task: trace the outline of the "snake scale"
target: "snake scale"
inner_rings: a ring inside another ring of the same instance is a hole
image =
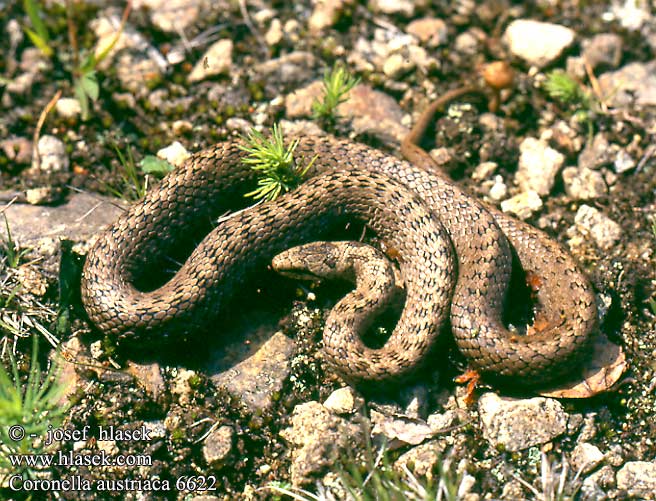
[[[253,189],[256,173],[241,161],[245,154],[235,142],[224,142],[192,156],[183,167],[171,173],[140,202],[134,205],[100,236],[88,254],[82,277],[82,299],[91,320],[104,332],[123,338],[145,339],[157,343],[167,336],[189,333],[204,326],[223,313],[233,295],[248,279],[269,265],[273,257],[291,247],[323,239],[354,219],[366,224],[394,254],[405,286],[406,299],[400,319],[383,347],[369,348],[360,340],[358,317],[371,301],[336,306],[331,329],[324,332],[324,356],[339,374],[352,381],[384,381],[412,373],[427,356],[444,323],[449,321],[456,343],[472,367],[480,372],[515,378],[525,384],[545,382],[566,372],[586,348],[597,317],[593,289],[572,258],[561,246],[533,227],[486,206],[464,192],[407,141],[404,149],[412,164],[358,143],[327,136],[300,138],[294,157],[303,165],[317,156],[304,184],[275,200],[235,212],[211,230],[170,280],[153,290],[142,287],[143,278],[157,273],[180,241],[189,247],[188,236],[197,228],[245,205],[243,194]],[[529,336],[508,331],[502,320],[512,263],[512,248],[534,283],[539,324]]]

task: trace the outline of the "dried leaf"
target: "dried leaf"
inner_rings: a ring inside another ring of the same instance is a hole
[[[609,390],[618,382],[628,365],[625,355],[621,347],[610,342],[606,336],[600,333],[594,338],[592,349],[592,355],[582,367],[578,378],[573,378],[569,381],[547,391],[539,393],[544,396],[559,398],[589,398],[597,394]]]

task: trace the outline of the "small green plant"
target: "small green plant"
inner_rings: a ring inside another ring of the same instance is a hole
[[[248,165],[259,174],[258,187],[244,196],[257,200],[271,201],[276,199],[281,193],[289,191],[299,185],[303,178],[316,159],[317,155],[304,167],[297,165],[294,159],[294,152],[299,143],[298,139],[293,141],[290,145],[286,147],[281,128],[275,123],[269,139],[253,128],[246,137],[241,138],[247,143],[246,147],[240,144],[239,149],[249,154],[241,160],[244,164]]]
[[[127,146],[125,155],[119,148],[117,144],[113,146],[121,166],[120,174],[121,184],[119,188],[113,187],[107,184],[106,187],[116,196],[125,200],[134,201],[143,198],[148,188],[148,178],[147,176],[142,179],[133,156],[131,147]]]
[[[585,107],[590,107],[590,93],[585,90],[577,81],[565,72],[561,70],[555,70],[547,74],[547,78],[544,83],[544,87],[549,96],[560,101],[565,104],[570,104]]]
[[[400,501],[409,500],[414,501],[435,500],[456,501],[460,498],[458,493],[462,478],[453,470],[451,462],[447,460],[439,461],[437,468],[437,481],[417,478],[405,465],[399,469],[395,468],[389,458],[389,453],[385,448],[381,448],[378,454],[374,459],[371,449],[367,446],[365,464],[360,464],[353,462],[347,463],[341,473],[340,478],[343,486],[354,501],[367,501],[373,499],[386,499],[390,501]]]
[[[590,139],[594,132],[594,120],[596,111],[599,107],[597,102],[592,93],[572,77],[562,70],[554,70],[547,74],[546,80],[543,85],[545,90],[550,97],[570,107],[576,120],[587,126]]]
[[[21,263],[22,259],[31,249],[21,249],[13,239],[6,214],[3,213],[6,231],[6,234],[0,248],[0,253],[5,257],[5,261],[8,267],[13,268],[17,268]]]
[[[312,105],[312,117],[328,127],[334,127],[338,118],[336,109],[338,105],[347,100],[346,96],[361,80],[350,75],[342,64],[336,63],[330,71],[325,71],[323,82],[323,95],[321,100],[315,100]]]
[[[290,482],[272,481],[264,488],[274,492],[270,499],[273,501],[282,501],[284,495],[285,496],[290,497],[294,499],[300,499],[295,496],[299,495],[294,491],[294,489]],[[311,496],[305,499],[312,499],[313,494],[306,491],[300,490],[304,495]]]
[[[12,306],[17,295],[21,288],[21,284],[16,284],[5,296],[5,291],[0,290],[0,309],[6,309]],[[0,326],[2,326],[1,322]]]
[[[437,464],[436,480],[420,479],[405,466],[398,469],[390,462],[388,450],[383,446],[376,455],[369,443],[365,450],[365,463],[350,458],[344,460],[338,472],[340,483],[339,489],[344,491],[344,495],[335,496],[328,487],[318,482],[315,493],[306,490],[294,488],[286,484],[275,482],[269,483],[266,489],[299,501],[322,501],[332,499],[347,499],[351,501],[456,501],[461,498],[460,490],[464,477],[454,470],[449,459],[442,460]]]
[[[41,18],[42,13],[36,1],[34,0],[24,0],[23,4],[24,10],[29,19],[33,29],[23,26],[25,32],[36,47],[47,57],[52,57],[54,52],[50,44],[50,35],[45,24]]]
[[[542,492],[532,485],[516,474],[514,476],[519,482],[532,492],[536,499],[547,501],[571,501],[576,499],[582,483],[580,478],[583,468],[588,465],[583,465],[575,475],[571,477],[568,463],[563,455],[561,462],[555,460],[551,462],[546,454],[542,451],[541,456],[541,470],[540,481]]]
[[[71,71],[75,97],[80,102],[82,120],[87,120],[89,117],[89,101],[94,102],[98,100],[100,89],[96,71],[99,64],[107,57],[118,41],[122,33],[131,9],[131,1],[128,1],[124,10],[119,28],[109,44],[97,55],[91,50],[86,54],[78,49],[77,37],[73,18],[72,9],[73,9],[71,0],[66,0],[66,8],[69,36],[69,40],[71,45],[73,58],[73,67]]]
[[[121,167],[119,174],[121,179],[120,185],[117,187],[105,183],[105,187],[113,194],[118,197],[128,201],[135,201],[144,197],[147,191],[151,177],[160,178],[175,168],[172,165],[165,161],[151,155],[145,156],[138,164],[135,162],[131,147],[128,144],[125,155],[115,143],[114,149],[119,160]]]
[[[109,54],[121,36],[131,8],[131,1],[128,1],[124,10],[119,28],[113,38],[97,56],[92,50],[79,50],[76,26],[74,19],[73,4],[72,0],[65,0],[70,50],[68,57],[60,57],[64,61],[68,60],[73,62],[68,64],[64,63],[64,67],[70,72],[75,97],[80,102],[82,120],[89,119],[90,101],[94,102],[99,98],[100,88],[97,72],[97,67]],[[38,5],[37,0],[24,0],[23,4],[24,10],[30,21],[32,28],[22,27],[34,45],[47,57],[55,57],[56,55],[51,45],[50,35],[42,18],[42,12]]]
[[[42,372],[38,359],[38,336],[34,335],[32,344],[31,361],[25,384],[22,384],[17,362],[10,350],[8,350],[9,368],[0,362],[0,471],[4,474],[18,472],[31,478],[35,477],[36,472],[27,465],[17,466],[11,464],[10,456],[18,454],[39,454],[47,449],[44,440],[49,427],[60,427],[67,411],[67,406],[61,405],[60,400],[66,388],[55,380],[60,367],[53,361],[46,373]],[[24,433],[24,438],[18,440],[15,434],[17,430]],[[31,437],[36,436],[40,438],[34,441]]]

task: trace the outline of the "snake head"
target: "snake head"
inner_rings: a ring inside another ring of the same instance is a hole
[[[318,281],[324,279],[330,279],[345,278],[349,264],[344,261],[344,242],[331,242],[319,241],[293,247],[275,256],[272,261],[273,269],[284,276],[296,279]]]
[[[316,281],[326,278],[330,275],[332,258],[335,252],[331,247],[330,242],[314,242],[308,244],[297,246],[289,249],[275,256],[272,261],[272,266],[275,271],[286,277],[301,280],[307,280]]]

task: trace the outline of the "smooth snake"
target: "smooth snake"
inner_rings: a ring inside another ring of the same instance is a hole
[[[406,296],[402,314],[387,342],[380,349],[369,348],[361,341],[360,330],[377,311],[374,298],[343,300],[335,306],[323,338],[325,358],[337,372],[350,381],[383,381],[411,374],[425,362],[444,323],[448,320],[457,344],[474,370],[512,378],[524,384],[546,382],[568,371],[586,348],[597,319],[594,293],[589,282],[566,251],[543,232],[481,203],[454,184],[416,144],[433,113],[459,93],[448,93],[426,112],[401,147],[409,163],[361,144],[329,136],[301,138],[294,157],[302,164],[317,156],[305,182],[295,190],[269,202],[246,208],[244,196],[256,183],[255,172],[241,161],[245,154],[235,142],[224,142],[194,155],[133,206],[99,237],[88,255],[83,271],[82,298],[90,319],[105,333],[157,343],[166,337],[191,333],[206,326],[224,311],[233,295],[248,279],[270,264],[273,257],[291,247],[324,239],[355,219],[370,228],[392,253],[403,278]],[[512,263],[512,248],[535,286],[536,324],[530,336],[508,331],[502,320]],[[237,211],[210,231],[171,279],[153,290],[143,288],[144,278],[157,274],[181,241],[188,248],[190,235],[228,211]]]

